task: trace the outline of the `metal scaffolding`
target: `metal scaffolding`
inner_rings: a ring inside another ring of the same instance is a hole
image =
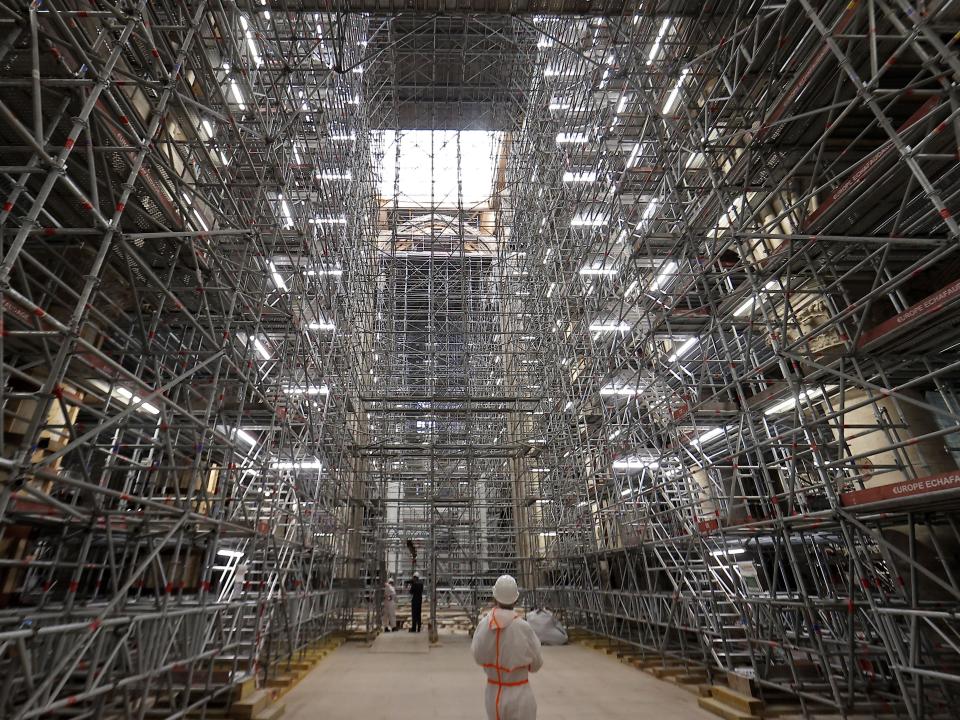
[[[647,654],[705,669],[749,674],[765,696],[795,703],[798,713],[879,713],[912,719],[952,716],[960,680],[960,470],[960,334],[957,329],[960,156],[960,12],[949,2],[874,0],[532,2],[143,2],[0,4],[0,193],[2,409],[0,480],[0,716],[203,717],[250,677],[265,685],[311,643],[332,633],[377,630],[382,582],[418,571],[427,579],[431,625],[475,622],[499,573],[517,574],[526,606],[550,606],[567,621]]]

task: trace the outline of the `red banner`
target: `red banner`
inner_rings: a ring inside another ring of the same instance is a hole
[[[952,471],[945,473],[912,480],[908,480],[872,488],[841,494],[841,505],[846,507],[864,505],[938,492],[960,489],[960,471]]]
[[[906,328],[911,324],[929,315],[937,314],[948,305],[960,297],[960,279],[927,297],[897,315],[867,331],[862,334],[857,344],[858,349],[862,349],[894,331]]]

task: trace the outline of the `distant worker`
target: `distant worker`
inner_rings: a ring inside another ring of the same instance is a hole
[[[394,586],[394,580],[390,577],[384,587],[384,591],[382,620],[385,631],[390,632],[395,628],[397,620],[397,606],[396,599],[397,595]]]
[[[484,668],[487,678],[485,693],[485,707],[488,720],[535,720],[537,712],[535,697],[528,681],[528,672],[536,672],[542,667],[541,644],[531,626],[514,612],[514,606],[519,596],[517,581],[511,575],[502,575],[492,588],[495,607],[480,620],[474,635],[471,648],[476,663]]]
[[[422,623],[422,603],[424,584],[418,572],[414,572],[411,582],[411,625],[410,632],[420,632]]]

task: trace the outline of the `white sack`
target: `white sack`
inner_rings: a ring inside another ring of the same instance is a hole
[[[565,645],[568,641],[568,637],[565,629],[562,625],[550,611],[543,609],[534,609],[527,613],[526,620],[533,629],[543,645]]]

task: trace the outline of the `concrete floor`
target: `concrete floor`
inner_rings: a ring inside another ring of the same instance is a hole
[[[482,702],[483,674],[473,663],[469,650],[469,639],[464,636],[441,636],[441,644],[423,652],[427,632],[416,635],[403,633],[381,635],[375,650],[359,644],[349,643],[336,650],[283,698],[287,708],[283,720],[426,720],[432,718],[448,720],[485,720]],[[539,705],[539,720],[717,720],[698,707],[695,696],[599,653],[577,645],[544,648],[544,668],[530,678]]]

